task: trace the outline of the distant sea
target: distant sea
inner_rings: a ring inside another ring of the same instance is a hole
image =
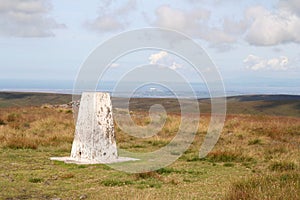
[[[133,97],[140,98],[144,97],[161,98],[172,98],[177,97],[184,98],[188,98],[196,96],[198,98],[209,98],[210,96],[205,84],[201,83],[190,83],[192,90],[187,92],[183,83],[171,83],[172,88],[176,88],[175,90],[171,90],[161,85],[153,84],[144,85],[133,92],[126,89],[131,87],[132,84],[136,85],[137,83],[122,83],[122,90],[115,92],[114,88],[115,86],[115,82],[109,81],[100,83],[96,91],[103,91],[112,93],[113,96],[120,97]],[[300,95],[300,80],[299,82],[269,83],[243,82],[227,81],[225,84],[225,96],[249,95],[252,94],[277,94]],[[0,91],[23,92],[39,92],[52,93],[73,94],[73,81],[47,81],[43,80],[37,81],[28,80],[23,81],[19,80],[0,80]]]

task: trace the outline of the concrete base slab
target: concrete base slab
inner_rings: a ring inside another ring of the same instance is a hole
[[[125,157],[119,157],[115,159],[104,160],[98,161],[84,159],[80,159],[80,160],[69,157],[51,157],[50,160],[61,161],[66,162],[64,163],[77,164],[83,165],[94,164],[109,164],[122,162],[135,161],[139,160],[140,159]]]

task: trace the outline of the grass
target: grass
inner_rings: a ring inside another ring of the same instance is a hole
[[[38,183],[43,182],[43,179],[39,178],[31,178],[30,177],[29,182],[34,183]]]
[[[254,140],[250,140],[248,143],[248,145],[261,145],[262,144],[262,140],[260,139],[252,139]]]
[[[59,146],[63,148],[70,146],[73,140],[74,125],[71,119],[73,114],[67,113],[60,113],[58,109],[32,107],[20,109],[16,108],[6,108],[1,110],[0,118],[6,118],[6,120],[2,126],[0,132],[0,145],[2,148],[21,149],[38,149],[39,147],[54,146]]]
[[[205,159],[211,162],[243,162],[252,161],[253,159],[252,157],[248,157],[244,156],[240,153],[231,151],[213,151],[209,153]]]
[[[233,167],[235,165],[232,163],[227,163],[229,162],[225,163],[224,162],[223,166],[228,167]]]
[[[229,114],[226,118],[224,129],[217,144],[205,159],[199,159],[198,152],[206,133],[210,119],[210,114],[201,114],[199,127],[193,142],[187,151],[175,163],[152,172],[130,174],[114,170],[105,165],[82,165],[66,164],[62,162],[52,161],[48,158],[58,156],[69,156],[73,139],[74,127],[72,112],[67,109],[43,106],[34,107],[8,108],[0,108],[0,159],[0,199],[50,199],[54,198],[69,199],[79,199],[82,195],[88,199],[226,199],[299,199],[300,189],[300,148],[300,118],[295,117],[247,115],[241,114]],[[154,151],[169,143],[177,133],[180,122],[180,115],[170,112],[163,129],[152,137],[143,139],[130,136],[115,125],[118,146],[132,152],[149,152]],[[149,123],[148,113],[141,110],[134,110],[131,114],[136,123],[144,125]]]
[[[284,173],[282,174],[275,174],[264,176],[258,176],[245,180],[234,183],[231,187],[228,194],[226,199],[231,200],[255,200],[266,199],[270,200],[277,199],[300,199],[300,194],[299,192],[300,188],[300,173]]]
[[[119,186],[130,185],[134,183],[131,181],[127,181],[129,180],[122,181],[114,179],[107,179],[109,180],[105,180],[101,181],[101,185],[102,184],[105,186]]]
[[[284,161],[282,162],[273,162],[269,167],[270,170],[273,171],[277,171],[281,172],[285,171],[296,170],[297,166],[295,163],[291,162]]]

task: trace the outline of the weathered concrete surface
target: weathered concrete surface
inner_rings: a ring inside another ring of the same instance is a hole
[[[84,159],[96,161],[100,162],[104,160],[115,159],[118,157],[113,124],[112,111],[112,107],[110,97],[108,93],[83,93],[79,110],[74,141],[72,146],[71,157],[77,160]]]
[[[70,157],[60,157],[62,158],[55,157],[50,160],[55,160],[64,161],[67,163],[89,164],[104,163],[110,163],[126,161],[133,160],[137,160],[130,158],[124,158],[118,157],[116,142],[115,138],[114,129],[112,110],[112,106],[110,97],[109,93],[93,92],[87,92],[82,94],[78,115],[74,139],[73,143]]]

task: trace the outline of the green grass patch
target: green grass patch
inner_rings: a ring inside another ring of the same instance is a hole
[[[159,174],[165,174],[178,173],[178,170],[176,170],[172,168],[161,168],[155,171]]]
[[[133,183],[133,182],[129,180],[121,180],[111,179],[107,179],[109,180],[105,180],[101,181],[101,183],[102,185],[111,187],[116,186],[121,187],[119,186],[132,185]]]
[[[41,178],[31,178],[30,177],[29,182],[34,183],[39,183],[43,182],[43,179]]]

